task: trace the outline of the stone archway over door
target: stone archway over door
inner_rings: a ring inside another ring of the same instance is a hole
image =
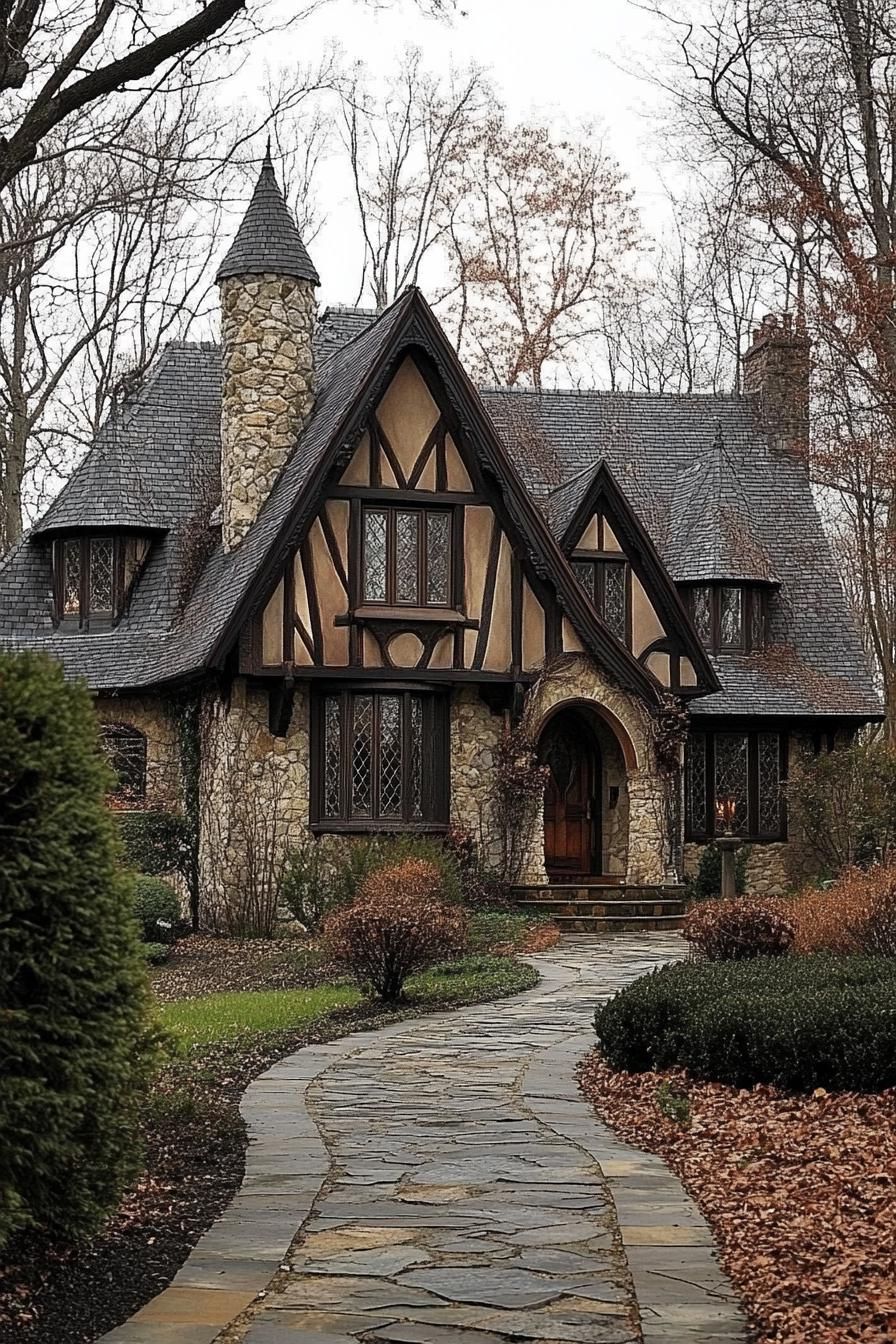
[[[599,875],[603,872],[603,788],[604,768],[600,743],[583,715],[573,709],[567,709],[554,716],[544,730],[538,752],[549,771],[544,800],[544,857],[548,877],[553,881],[578,880]]]

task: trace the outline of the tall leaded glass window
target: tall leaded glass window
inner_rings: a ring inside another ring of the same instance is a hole
[[[748,739],[745,734],[721,733],[715,735],[714,794],[717,809],[727,802],[733,803],[734,811],[731,826],[733,833],[743,835],[749,832],[749,814]]]
[[[384,829],[443,824],[447,821],[448,776],[447,725],[444,697],[409,691],[359,691],[329,692],[318,703],[315,721],[319,744],[315,751],[316,773],[314,792],[316,824],[325,829],[330,824],[358,830]]]
[[[451,606],[452,540],[452,520],[450,511],[378,506],[365,509],[363,517],[362,595],[364,603],[422,606]]]
[[[107,614],[111,616],[114,603],[114,552],[112,540],[107,538],[93,538],[90,543],[90,570],[89,574],[90,608],[92,614]]]
[[[624,560],[584,559],[574,557],[571,562],[573,571],[578,581],[612,632],[624,643],[628,643],[629,609],[629,586],[628,565]]]
[[[712,592],[708,587],[695,587],[692,592],[692,612],[694,625],[702,643],[709,648],[713,644]]]
[[[742,648],[744,644],[743,611],[743,595],[741,587],[722,586],[719,596],[719,643],[721,648]]]
[[[64,617],[79,617],[81,609],[82,568],[82,544],[80,539],[66,541],[61,544],[62,554],[62,593],[61,610]]]
[[[685,761],[685,793],[687,834],[690,839],[705,840],[728,829],[725,819],[733,805],[730,828],[733,833],[755,841],[786,838],[783,784],[785,759],[782,736],[778,732],[727,731],[717,733],[693,732],[688,739]]]

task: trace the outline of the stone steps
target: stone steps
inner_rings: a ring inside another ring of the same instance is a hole
[[[585,884],[549,884],[516,888],[515,895],[518,907],[526,912],[550,917],[564,932],[616,932],[673,931],[681,926],[685,910],[683,888],[677,886],[657,887],[639,887],[602,881]]]

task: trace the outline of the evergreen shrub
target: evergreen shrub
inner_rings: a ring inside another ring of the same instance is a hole
[[[722,852],[715,842],[710,842],[701,849],[696,875],[686,880],[687,898],[693,901],[701,901],[721,897]],[[750,851],[749,847],[743,847],[735,852],[735,891],[739,896],[746,892],[746,869]]]
[[[761,958],[746,961],[688,962],[665,967],[633,982],[595,1012],[595,1028],[609,1065],[635,1073],[681,1065],[695,1077],[739,1087],[765,1083],[796,1092],[824,1089],[876,1092],[896,1085],[896,968],[890,958],[821,956]]]
[[[180,900],[172,887],[161,879],[146,875],[138,875],[133,882],[133,909],[144,943],[170,944],[176,941],[181,914]]]
[[[85,687],[67,684],[57,663],[35,654],[0,654],[0,1128],[0,1244],[18,1229],[37,1225],[67,1239],[91,1232],[114,1205],[140,1165],[136,1115],[156,1057],[148,1025],[148,992],[132,911],[130,882],[121,867],[115,825],[103,802],[112,777],[101,755],[94,711]]]

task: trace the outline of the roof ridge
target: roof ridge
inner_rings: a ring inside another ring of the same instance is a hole
[[[752,401],[758,394],[735,391],[659,392],[649,392],[641,390],[587,387],[583,388],[536,388],[487,384],[477,384],[477,391],[481,394],[503,394],[538,398],[558,396],[591,396],[663,401],[678,400],[687,401],[715,399],[729,401],[736,404]]]

